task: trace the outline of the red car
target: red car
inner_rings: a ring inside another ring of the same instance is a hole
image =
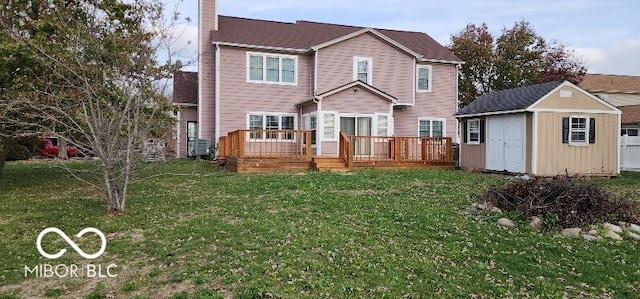
[[[53,145],[53,142],[49,139],[42,139],[40,140],[40,144],[38,147],[38,154],[43,156],[52,157],[58,157],[59,150],[59,146]],[[76,147],[72,146],[67,146],[67,156],[70,157],[76,157],[78,156],[78,152]]]

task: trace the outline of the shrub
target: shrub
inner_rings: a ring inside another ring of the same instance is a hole
[[[527,216],[537,216],[542,217],[546,220],[553,219],[556,224],[562,227],[583,227],[603,221],[622,221],[634,223],[640,223],[640,207],[637,202],[626,199],[617,199],[597,185],[589,184],[577,184],[569,178],[562,178],[553,180],[539,179],[511,181],[506,187],[493,186],[487,191],[479,196],[479,200],[487,202],[505,211],[515,211]]]

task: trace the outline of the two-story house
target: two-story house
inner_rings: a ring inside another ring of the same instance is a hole
[[[211,140],[213,145],[230,132],[237,130],[312,130],[313,156],[338,156],[340,132],[355,136],[394,136],[451,137],[457,141],[457,123],[453,116],[457,109],[457,73],[461,60],[425,33],[349,26],[303,21],[289,23],[240,18],[218,15],[216,1],[200,0],[199,45],[199,96],[197,119],[199,137]],[[290,135],[251,134],[250,139],[291,139]],[[362,149],[360,154],[370,153],[371,149]]]

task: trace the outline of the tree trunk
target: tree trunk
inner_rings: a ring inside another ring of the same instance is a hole
[[[68,160],[67,149],[67,140],[63,138],[58,138],[58,158],[66,160],[67,158]]]
[[[0,178],[2,177],[6,159],[8,154],[8,147],[4,145],[2,141],[0,139]]]

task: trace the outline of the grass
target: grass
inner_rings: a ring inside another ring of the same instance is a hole
[[[346,175],[314,172],[242,175],[211,169],[205,162],[172,161],[148,170],[145,175],[173,173],[138,181],[130,186],[126,215],[114,216],[105,214],[105,203],[98,190],[86,188],[52,163],[9,163],[0,184],[0,298],[47,297],[205,298],[318,297],[553,297],[635,297],[640,291],[640,256],[637,251],[640,241],[589,241],[533,232],[518,215],[508,215],[516,220],[516,228],[508,230],[497,228],[495,215],[476,217],[464,213],[472,197],[501,178],[452,171],[406,170],[359,170]],[[42,240],[48,253],[68,247],[68,252],[55,262],[44,259],[34,246],[38,232],[49,226],[57,226],[78,242],[85,252],[95,252],[100,245],[88,236],[78,239],[74,235],[86,226],[96,227],[107,235],[108,244],[105,254],[93,261],[84,260],[57,236],[50,234]],[[24,278],[24,265],[44,264],[117,265],[115,278]],[[596,182],[618,194],[637,197],[640,174],[626,173],[620,178]],[[76,162],[72,167],[89,168],[91,164]]]

